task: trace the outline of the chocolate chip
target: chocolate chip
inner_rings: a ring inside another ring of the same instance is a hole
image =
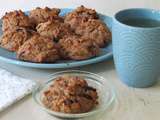
[[[66,105],[70,105],[74,102],[73,101],[69,99],[65,99],[67,100],[64,100],[64,104]]]
[[[94,91],[96,91],[96,89],[92,87],[88,86],[85,86],[85,91],[89,90]]]
[[[16,29],[16,32],[23,31],[21,30],[23,29],[20,28]]]
[[[54,38],[53,41],[57,43],[59,42],[59,39],[58,38]]]

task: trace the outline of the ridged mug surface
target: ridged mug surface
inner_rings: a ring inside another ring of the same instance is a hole
[[[114,62],[115,62],[116,69],[121,80],[122,81],[128,85],[134,87],[147,87],[152,85],[157,81],[160,71],[160,27],[152,28],[146,28],[134,27],[126,25],[121,23],[115,19],[113,21],[112,33],[113,45]]]

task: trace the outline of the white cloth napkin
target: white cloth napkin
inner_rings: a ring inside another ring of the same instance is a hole
[[[0,68],[0,111],[4,110],[6,108],[17,101],[24,97],[26,95],[32,92],[33,88],[36,84],[37,83],[33,81],[28,79],[25,79],[21,77],[17,76],[12,73],[9,72],[5,70]]]

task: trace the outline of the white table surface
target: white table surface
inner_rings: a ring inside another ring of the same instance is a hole
[[[150,88],[144,89],[140,89],[130,88],[120,82],[115,70],[112,59],[111,61],[106,61],[96,64],[86,66],[74,69],[84,70],[96,73],[103,76],[107,79],[112,82],[116,89],[117,95],[117,100],[113,106],[111,107],[109,111],[105,111],[105,114],[90,118],[87,118],[87,120],[160,120],[160,85],[158,84]],[[64,7],[74,7],[78,6],[82,4],[96,9],[98,11],[111,16],[120,9],[138,7],[143,7],[159,9],[160,7],[160,0],[62,0],[6,0],[0,0],[0,17],[7,11],[15,9],[19,9],[28,10],[33,8],[37,6]],[[31,95],[26,97],[22,100],[0,113],[0,120],[57,120],[57,118],[49,115],[43,111],[39,109],[39,108],[34,102]],[[45,81],[45,77],[50,74],[62,69],[52,70],[47,70],[37,69],[25,68],[7,64],[0,62],[0,67],[4,68],[21,76],[32,79],[38,81]]]

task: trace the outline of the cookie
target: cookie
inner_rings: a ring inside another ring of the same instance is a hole
[[[63,37],[65,38],[60,39],[59,43],[61,56],[65,59],[81,60],[88,59],[92,57],[94,57],[98,55],[100,51],[99,47],[89,38],[85,37],[83,37],[75,35],[72,35],[68,36]]]
[[[46,107],[54,111],[56,111],[66,113],[82,113],[87,112],[91,110],[97,105],[98,101],[98,95],[96,89],[88,85],[84,78],[76,76],[69,76],[65,75],[54,79],[54,81],[46,91],[44,92],[43,103]]]
[[[63,38],[63,36],[73,34],[73,32],[70,27],[69,24],[64,23],[57,21],[48,21],[44,23],[40,23],[36,28],[38,33],[43,36],[47,37],[51,39],[55,39],[55,40]]]
[[[21,60],[26,61],[41,63],[49,63],[54,62],[59,59],[59,52],[58,52],[56,44],[50,39],[48,38],[43,37],[39,35],[35,35],[32,37],[21,46],[17,52],[17,58]]]
[[[82,21],[87,21],[89,19],[98,19],[98,15],[96,11],[94,9],[90,9],[83,6],[81,6],[79,7],[73,11],[69,13],[65,16],[65,21],[64,19],[65,23],[66,23],[70,24],[72,29],[74,29],[80,24],[81,24]]]
[[[52,19],[52,20],[56,19],[57,20],[62,20],[62,18],[57,15],[60,13],[60,9],[56,8],[47,8],[49,7],[41,8],[37,7],[36,9],[31,10],[29,14],[29,18],[30,18],[33,24],[38,25],[40,23],[47,22],[47,21]]]
[[[14,29],[9,31],[5,31],[2,36],[0,40],[0,45],[1,47],[13,52],[16,52],[19,48],[21,46],[31,37],[32,37],[33,34],[36,34],[36,32],[32,30],[24,28],[18,27]]]
[[[20,10],[16,10],[5,14],[2,18],[2,29],[3,33],[5,31],[11,30],[17,27],[34,28],[33,27],[29,18],[26,14],[25,16],[25,13]]]
[[[105,47],[107,44],[108,43],[111,41],[111,33],[109,29],[101,20],[94,19],[90,19],[87,21],[83,22],[79,25],[76,27],[75,32],[77,34],[81,35],[85,37],[89,37],[91,39],[100,47]]]

